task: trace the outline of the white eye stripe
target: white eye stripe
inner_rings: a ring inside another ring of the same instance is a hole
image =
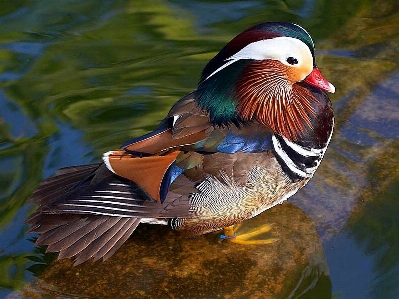
[[[230,60],[230,58],[225,60],[226,62],[227,60],[227,62],[212,73],[204,80],[210,79],[209,78],[221,70],[233,63],[237,61],[238,60]]]
[[[206,80],[208,79],[218,72],[235,62],[241,60],[264,60],[266,59],[277,60],[286,65],[293,67],[298,67],[305,63],[310,72],[313,67],[313,57],[307,45],[301,41],[297,39],[289,37],[276,37],[276,38],[257,41],[249,44],[235,54],[225,60],[225,63],[208,76]],[[287,62],[287,57],[293,57],[299,62],[293,66]]]
[[[276,37],[276,38],[257,41],[249,44],[228,59],[233,59],[237,60],[242,59],[252,59],[256,60],[271,59],[280,59],[288,57],[293,56],[297,58],[304,55],[300,52],[304,52],[311,56],[312,55],[307,45],[301,41],[297,39],[289,37]]]

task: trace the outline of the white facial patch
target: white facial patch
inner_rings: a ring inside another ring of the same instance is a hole
[[[226,59],[226,63],[211,74],[207,79],[214,75],[216,73],[233,63],[239,60],[245,59],[258,60],[265,60],[267,59],[279,61],[284,64],[291,67],[303,69],[307,76],[313,70],[313,57],[307,45],[301,41],[297,39],[289,37],[276,37],[276,38],[257,41],[249,44],[232,56]],[[297,63],[293,65],[286,61],[290,57],[296,59]]]

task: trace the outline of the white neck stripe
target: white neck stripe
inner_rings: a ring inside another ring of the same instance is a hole
[[[286,138],[283,135],[282,138],[283,138],[285,143],[296,152],[301,155],[305,157],[312,157],[310,156],[316,157],[322,155],[326,148],[326,147],[320,149],[316,148],[307,149],[297,144],[290,141]]]
[[[212,73],[204,80],[207,80],[208,79],[215,74],[226,67],[237,61],[237,59],[235,60],[230,58],[225,60],[226,62],[227,60],[227,62]]]
[[[289,147],[297,153],[307,158],[311,157],[315,157],[315,161],[316,165],[312,167],[308,167],[303,170],[299,168],[297,164],[289,157],[282,147],[280,142],[274,134],[272,137],[272,143],[277,155],[281,158],[287,167],[294,173],[302,177],[311,177],[316,170],[320,164],[322,159],[323,158],[328,145],[329,144],[333,134],[334,118],[332,120],[332,129],[329,137],[324,148],[320,149],[313,149],[313,148],[309,150],[299,145],[289,141],[284,137],[282,137],[287,146]]]
[[[296,164],[291,160],[287,154],[282,148],[280,143],[277,138],[273,134],[272,139],[273,145],[276,152],[279,156],[284,162],[285,164],[291,171],[300,176],[306,178],[311,176],[311,173],[310,175],[304,171],[298,168]]]

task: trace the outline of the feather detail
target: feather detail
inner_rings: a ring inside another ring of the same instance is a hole
[[[29,200],[40,206],[27,220],[31,232],[41,233],[36,245],[48,245],[47,251],[60,252],[59,258],[76,257],[75,265],[90,259],[107,259],[128,239],[140,222],[169,224],[173,228],[191,235],[197,235],[221,229],[248,219],[285,200],[291,196],[309,180],[320,163],[332,134],[333,114],[331,103],[323,90],[333,91],[332,85],[319,74],[314,59],[313,42],[305,30],[297,25],[286,23],[263,23],[250,28],[235,38],[212,59],[204,69],[197,89],[178,101],[154,131],[126,142],[120,149],[108,152],[103,157],[104,163],[71,167],[58,170],[55,176],[41,183]],[[288,58],[296,59],[298,53],[297,66],[293,66]],[[309,81],[309,72],[317,75]],[[325,85],[316,84],[321,78]]]
[[[89,259],[94,257],[95,261],[102,257],[104,261],[111,256],[110,250],[115,251],[120,247],[122,243],[117,244],[119,239],[124,242],[126,235],[130,236],[139,223],[140,219],[132,218],[109,217],[109,221],[112,220],[115,224],[111,226],[99,237],[95,239],[78,254],[74,264],[77,265],[82,263]],[[125,233],[130,229],[134,230],[129,233]],[[124,231],[124,233],[120,233]]]
[[[183,136],[180,138],[174,138],[173,133],[171,128],[162,132],[152,136],[146,139],[135,142],[135,141],[125,146],[123,149],[136,155],[140,153],[149,154],[160,154],[174,148],[192,144],[202,139],[208,137],[204,129],[197,131],[192,134]],[[209,127],[209,125],[206,126]]]
[[[162,156],[152,156],[140,158],[127,153],[121,150],[122,151],[116,151],[110,152],[103,158],[107,166],[110,165],[111,171],[120,176],[135,182],[153,198],[158,202],[161,203],[160,193],[161,183],[166,172],[170,165],[174,162],[180,151],[175,151]]]
[[[264,61],[257,61],[248,66],[244,71],[237,84],[236,93],[239,100],[237,109],[242,118],[247,121],[255,119],[278,134],[284,136],[291,141],[298,141],[303,134],[312,129],[311,118],[315,116],[315,112],[312,104],[318,101],[308,89],[296,84],[291,84],[287,77],[289,74],[288,68],[279,62],[270,60]]]
[[[169,113],[169,117],[174,117],[174,121],[172,129],[174,139],[179,139],[189,135],[193,135],[202,132],[202,138],[200,134],[196,135],[198,139],[197,141],[202,139],[206,137],[209,132],[213,130],[213,127],[210,122],[207,112],[199,107],[196,99],[197,95],[195,94],[190,94],[180,100],[174,105]]]
[[[48,227],[48,230],[41,231],[42,235],[37,240],[35,244],[38,246],[43,245],[48,245],[46,252],[60,252],[58,258],[61,259],[76,256],[75,265],[81,264],[91,258],[97,260],[101,258],[105,260],[111,256],[126,240],[133,232],[140,222],[140,218],[129,218],[102,216],[85,216],[79,215],[68,214],[64,215],[47,215],[50,221],[59,225],[53,228]]]
[[[29,199],[29,201],[36,204],[43,205],[47,204],[49,201],[53,200],[63,194],[70,189],[75,185],[82,179],[100,167],[100,163],[96,164],[85,165],[79,166],[74,166],[60,169],[56,171],[56,175],[45,180],[41,182],[36,190],[34,191]]]

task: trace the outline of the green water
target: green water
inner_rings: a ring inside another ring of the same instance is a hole
[[[397,1],[160,1],[43,1],[0,1],[0,297],[19,298],[49,298],[57,296],[65,298],[99,297],[128,298],[349,298],[399,298],[399,5]],[[195,88],[202,68],[231,38],[251,25],[266,21],[288,21],[300,24],[310,32],[316,44],[317,62],[324,76],[335,85],[337,92],[330,96],[337,117],[334,136],[322,164],[311,182],[287,203],[262,217],[276,225],[280,244],[254,249],[244,249],[219,243],[217,237],[211,235],[192,240],[175,236],[169,230],[150,228],[139,231],[109,262],[83,265],[74,268],[67,262],[53,262],[53,256],[34,246],[31,240],[36,235],[27,235],[24,220],[34,208],[25,201],[41,180],[50,176],[60,167],[99,161],[102,153],[117,148],[126,140],[149,131],[161,120],[175,101]],[[200,267],[189,267],[201,256],[210,252]],[[135,276],[138,272],[150,274],[142,282]],[[168,247],[161,245],[153,246],[160,240],[168,240]],[[76,289],[72,292],[62,283],[62,279]],[[150,282],[157,285],[150,289],[144,286]],[[267,255],[267,261],[260,261],[262,254]],[[110,272],[118,279],[106,278]],[[252,277],[265,277],[258,281]]]

